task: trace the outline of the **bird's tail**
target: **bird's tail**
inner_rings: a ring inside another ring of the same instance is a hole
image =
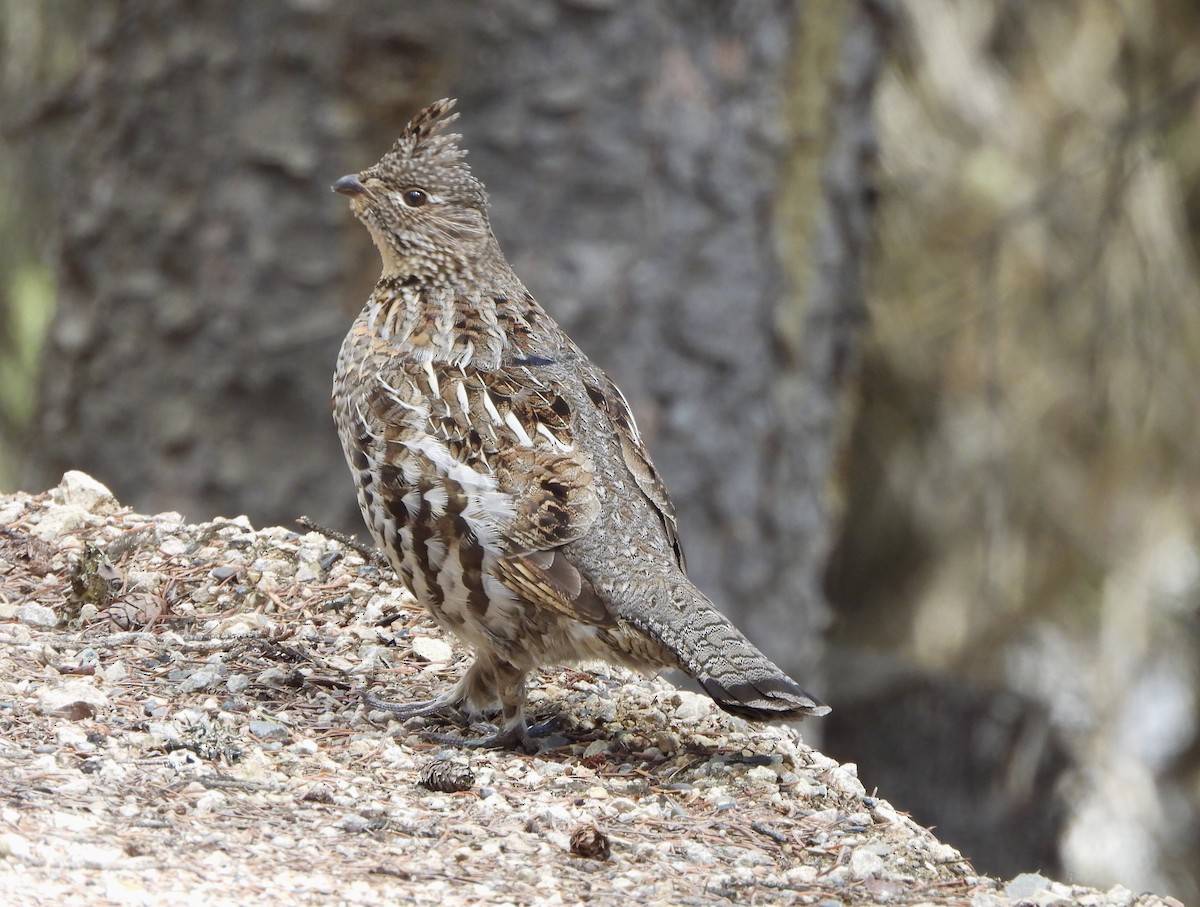
[[[722,709],[743,718],[756,721],[792,720],[829,714],[830,708],[805,691],[756,647],[685,578],[674,585],[668,607],[672,612],[662,639],[678,654],[682,669],[693,677]]]

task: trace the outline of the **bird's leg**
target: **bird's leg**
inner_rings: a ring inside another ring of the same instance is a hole
[[[493,664],[488,679],[491,685],[486,693],[493,699],[499,699],[501,706],[501,720],[495,732],[476,738],[461,738],[450,735],[425,735],[430,739],[438,742],[461,746],[495,748],[519,747],[531,752],[536,750],[535,734],[545,733],[555,726],[556,722],[546,722],[534,728],[532,733],[526,722],[524,712],[527,672],[506,663]]]

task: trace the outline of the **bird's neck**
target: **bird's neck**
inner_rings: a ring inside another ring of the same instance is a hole
[[[359,320],[375,342],[381,342],[416,359],[483,368],[497,368],[503,360],[540,347],[553,324],[524,287],[514,278],[490,289],[452,284],[426,284],[415,279],[384,275],[377,284]]]

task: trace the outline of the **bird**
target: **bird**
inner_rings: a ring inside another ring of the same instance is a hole
[[[464,742],[492,748],[533,745],[524,710],[528,676],[540,667],[600,660],[650,672],[671,668],[685,671],[723,710],[751,721],[796,720],[830,711],[753,645],[687,577],[675,509],[648,453],[624,394],[543,309],[510,267],[489,224],[487,191],[466,162],[461,135],[445,131],[458,117],[453,99],[442,99],[417,112],[379,163],[332,183],[366,227],[382,259],[382,274],[339,349],[332,393],[334,419],[369,533],[409,591],[440,625],[473,651],[474,659],[454,687],[429,701],[399,704],[365,693],[367,702],[402,719],[458,712],[473,719],[498,713],[490,734]]]

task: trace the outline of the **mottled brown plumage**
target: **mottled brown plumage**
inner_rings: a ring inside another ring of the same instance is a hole
[[[676,667],[693,676],[723,709],[753,720],[795,719],[828,711],[757,650],[686,578],[674,511],[619,389],[584,355],[537,303],[508,265],[489,227],[485,189],[465,164],[457,136],[444,133],[454,102],[442,100],[419,112],[380,163],[334,183],[369,230],[383,260],[383,274],[346,338],[337,363],[333,397],[335,418],[368,528],[406,585],[438,622],[472,648],[476,659],[455,688],[430,703],[382,704],[403,718],[455,706],[478,712],[498,704],[503,721],[489,745],[523,741],[527,734],[523,711],[526,675],[538,666],[593,658],[648,669]]]

